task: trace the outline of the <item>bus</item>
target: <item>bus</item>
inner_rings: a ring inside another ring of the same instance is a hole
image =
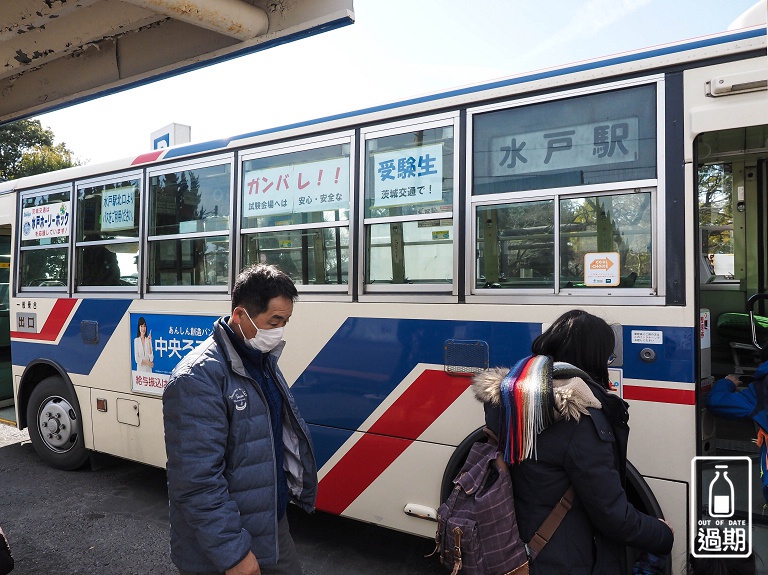
[[[434,536],[436,510],[483,423],[483,411],[470,390],[471,374],[492,366],[509,366],[530,353],[531,341],[564,311],[578,307],[605,318],[614,328],[618,341],[610,371],[613,390],[631,405],[628,491],[637,508],[670,521],[677,534],[670,573],[682,573],[688,552],[691,461],[696,455],[757,454],[752,423],[716,420],[703,406],[714,378],[753,371],[756,350],[748,333],[747,300],[767,291],[768,105],[765,25],[758,25],[309,121],[213,141],[160,149],[119,161],[76,167],[0,184],[0,233],[9,238],[8,312],[14,421],[46,462],[60,469],[80,468],[96,452],[161,467],[165,465],[161,396],[175,363],[210,334],[214,319],[229,312],[231,286],[240,268],[255,262],[276,264],[296,281],[299,293],[280,363],[312,435],[320,479],[317,509],[425,537]],[[751,506],[738,509],[768,541],[758,490]],[[759,298],[753,317],[764,317],[764,300]]]

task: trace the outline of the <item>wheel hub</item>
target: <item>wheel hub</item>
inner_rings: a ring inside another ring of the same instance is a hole
[[[48,400],[40,409],[38,420],[41,438],[50,449],[57,452],[64,452],[69,450],[74,444],[77,434],[77,425],[73,410],[70,404],[62,398],[56,397]]]

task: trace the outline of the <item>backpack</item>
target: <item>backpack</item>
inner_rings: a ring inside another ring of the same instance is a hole
[[[446,501],[439,507],[435,554],[439,554],[440,562],[455,575],[528,575],[528,558],[534,559],[554,533],[571,505],[574,492],[572,486],[547,518],[527,546],[520,537],[516,519],[511,477],[507,466],[498,450],[498,445],[492,441],[474,443],[464,465],[454,481],[454,488]]]

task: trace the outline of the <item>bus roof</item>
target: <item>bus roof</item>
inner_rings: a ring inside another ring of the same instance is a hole
[[[139,155],[108,162],[75,167],[0,183],[0,192],[49,185],[64,180],[76,179],[128,169],[166,160],[177,159],[259,143],[269,139],[286,138],[298,135],[307,128],[323,124],[332,124],[328,129],[342,129],[358,118],[366,117],[365,122],[373,122],[385,119],[395,111],[413,108],[406,113],[422,113],[430,109],[456,107],[479,99],[478,95],[495,92],[484,97],[500,97],[519,87],[518,94],[523,92],[522,87],[530,84],[532,90],[558,87],[621,73],[651,72],[656,69],[719,56],[766,49],[766,25],[760,25],[612,55],[503,78],[347,112],[246,133],[226,138],[187,144],[145,152]],[[722,48],[729,44],[733,44],[726,52]]]

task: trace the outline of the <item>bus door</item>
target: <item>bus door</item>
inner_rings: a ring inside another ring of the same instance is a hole
[[[734,419],[715,417],[704,408],[707,393],[713,383],[729,374],[738,374],[746,386],[761,361],[761,351],[753,344],[747,302],[753,295],[768,292],[768,259],[766,247],[768,212],[768,153],[765,146],[768,136],[768,124],[700,134],[696,141],[698,204],[698,283],[701,318],[701,374],[700,403],[701,455],[748,456],[753,459],[753,470],[759,469],[756,423],[749,417]],[[761,512],[764,502],[757,471],[753,475],[752,517],[754,526],[768,530],[768,517]],[[754,308],[758,342],[768,349],[768,312],[763,299]]]
[[[11,253],[11,225],[0,225],[0,420],[15,422],[15,414],[13,406],[13,383],[11,359],[10,334],[10,322],[9,301]]]

